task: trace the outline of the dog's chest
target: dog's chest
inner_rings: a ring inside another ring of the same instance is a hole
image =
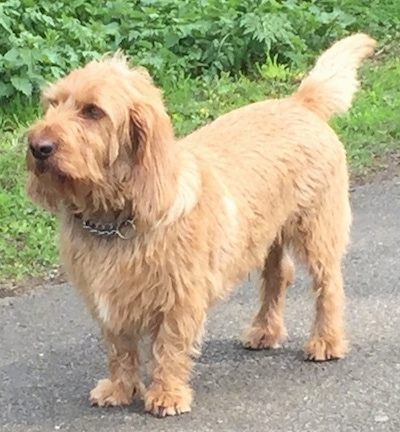
[[[165,304],[170,304],[173,297],[171,278],[166,265],[158,259],[149,255],[147,247],[141,247],[121,241],[116,242],[98,238],[92,235],[83,237],[74,235],[67,238],[61,236],[60,247],[60,253],[61,259],[71,281],[82,297],[94,317],[100,321],[102,325],[114,331],[133,326],[142,329],[147,328]]]
[[[118,315],[118,301],[113,305],[112,299],[110,297],[107,292],[95,292],[93,295],[93,301],[96,311],[98,319],[106,326],[111,325],[113,319],[116,314]]]
[[[156,281],[152,280],[149,277],[141,279],[133,273],[125,272],[117,265],[102,277],[95,277],[91,271],[83,270],[76,267],[71,278],[76,288],[84,299],[92,314],[103,326],[115,332],[119,332],[125,328],[131,328],[144,329],[148,327],[150,322],[154,319],[160,304],[156,290],[151,289],[156,285]]]

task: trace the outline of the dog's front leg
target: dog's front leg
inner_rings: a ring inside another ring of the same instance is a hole
[[[152,376],[152,382],[145,396],[145,410],[156,416],[162,417],[180,414],[191,411],[192,391],[189,385],[189,380],[193,362],[191,356],[196,353],[196,346],[201,336],[206,312],[200,308],[187,305],[175,308],[164,315],[153,336],[153,352],[154,360]]]
[[[144,388],[138,377],[139,361],[139,356],[136,338],[132,336],[124,334],[120,334],[116,335],[107,330],[103,330],[103,336],[107,348],[108,360],[109,378],[100,380],[97,385],[90,393],[90,400],[92,405],[105,406],[110,406],[129,405],[134,395],[140,395],[144,393]]]

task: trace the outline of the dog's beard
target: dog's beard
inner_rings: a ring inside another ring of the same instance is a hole
[[[42,190],[50,195],[59,197],[59,200],[63,202],[65,208],[72,213],[81,213],[89,216],[102,214],[117,213],[125,209],[129,202],[129,197],[126,196],[126,188],[123,184],[116,185],[107,175],[98,182],[93,182],[89,179],[75,179],[59,169],[54,165],[50,167],[45,167],[42,173],[39,172],[44,168],[40,163],[35,169],[35,174]]]
[[[34,173],[35,175],[44,187],[48,187],[56,189],[63,189],[67,183],[71,183],[72,179],[69,175],[60,169],[57,164],[47,161],[36,160],[28,162],[28,170]]]
[[[61,200],[68,199],[68,197],[72,197],[76,188],[74,180],[65,172],[61,170],[54,160],[35,160],[28,152],[27,157],[27,165],[28,171],[34,175],[35,181],[38,185],[42,193],[56,198],[57,197]]]

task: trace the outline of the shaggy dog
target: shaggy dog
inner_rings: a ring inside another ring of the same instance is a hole
[[[180,140],[176,139],[160,93],[144,69],[131,69],[121,54],[90,63],[73,71],[43,92],[45,115],[29,129],[27,159],[29,174],[27,192],[31,199],[57,215],[60,221],[60,257],[69,277],[100,326],[108,351],[109,377],[99,381],[90,396],[92,403],[100,406],[129,404],[133,396],[143,391],[138,374],[138,341],[145,334],[150,335],[152,350],[152,382],[144,395],[145,409],[158,416],[173,415],[190,411],[192,392],[189,386],[192,358],[200,341],[208,307],[228,294],[250,271],[261,269],[260,308],[243,338],[244,347],[252,349],[275,348],[285,335],[283,312],[285,291],[293,277],[293,266],[288,249],[306,266],[312,278],[316,304],[316,314],[305,353],[307,359],[321,361],[344,357],[346,346],[342,317],[344,300],[341,261],[347,243],[351,218],[348,194],[348,177],[344,147],[326,121],[333,115],[348,109],[357,86],[356,71],[362,60],[373,52],[376,42],[362,33],[340,40],[324,53],[296,92],[287,98],[254,103],[228,113]]]

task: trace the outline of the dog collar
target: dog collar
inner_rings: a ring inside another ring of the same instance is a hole
[[[83,229],[87,230],[91,233],[100,236],[104,237],[117,236],[123,240],[127,240],[132,239],[135,233],[136,229],[135,223],[132,218],[123,221],[117,224],[108,223],[104,224],[100,222],[96,222],[88,219],[87,220],[82,218],[82,215],[75,215],[75,218],[81,220],[82,225]]]

